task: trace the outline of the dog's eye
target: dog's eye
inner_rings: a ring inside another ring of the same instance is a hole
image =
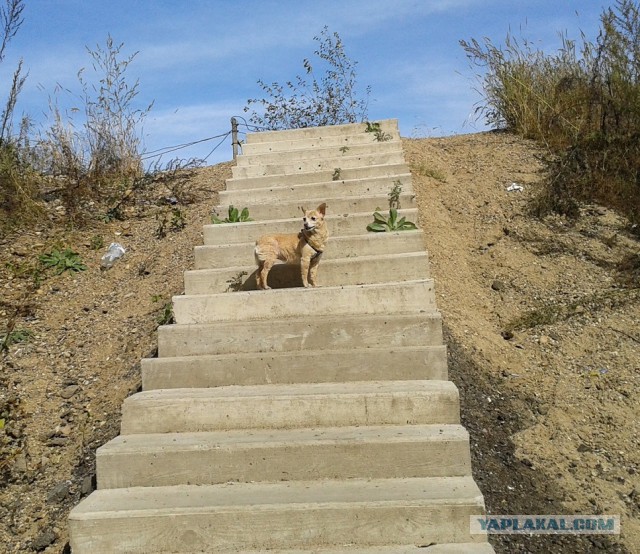
[[[311,218],[314,222],[316,219],[316,217],[311,217]]]

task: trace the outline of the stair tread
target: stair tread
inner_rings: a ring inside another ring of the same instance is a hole
[[[396,351],[409,352],[420,352],[444,349],[445,345],[417,345],[419,346],[367,347],[333,348],[325,349],[312,349],[301,351],[249,352],[237,352],[221,354],[204,354],[189,356],[175,356],[164,358],[143,358],[145,363],[180,361],[193,361],[222,360],[235,361],[239,358],[245,357],[252,358],[258,357],[281,358],[301,358],[299,363],[303,363],[305,357],[312,357],[319,355],[335,356],[339,359],[340,353],[359,351],[369,353],[375,356],[378,353],[387,353]]]
[[[247,447],[268,445],[274,447],[298,444],[328,444],[350,442],[364,443],[384,441],[390,444],[411,441],[423,441],[438,442],[455,440],[460,441],[468,440],[468,432],[460,424],[429,424],[425,425],[351,426],[346,427],[262,430],[239,430],[207,432],[154,433],[150,434],[119,435],[99,449],[99,455],[107,455],[152,452],[159,450],[170,450],[199,451],[212,448]]]
[[[276,142],[308,137],[319,137],[348,136],[352,134],[362,134],[366,132],[366,123],[345,123],[313,127],[304,127],[292,129],[278,130],[268,130],[247,134],[246,140],[249,144],[253,143]],[[388,132],[393,131],[397,132],[398,126],[398,122],[397,118],[389,118],[376,121],[382,131]]]
[[[319,144],[298,148],[294,150],[274,150],[266,152],[255,152],[243,153],[238,156],[237,160],[238,166],[255,165],[266,165],[276,163],[282,160],[292,159],[296,161],[322,159],[336,159],[349,157],[358,157],[364,155],[381,155],[402,152],[402,143],[398,141],[391,141],[383,142],[371,141],[357,144],[345,145],[348,149],[343,151],[340,146],[333,144]]]
[[[280,295],[284,296],[294,294],[309,294],[307,293],[323,294],[332,291],[344,291],[357,292],[376,289],[387,290],[395,288],[407,288],[424,284],[433,284],[433,278],[428,277],[423,279],[413,279],[406,281],[390,281],[383,283],[369,283],[365,285],[336,285],[329,287],[317,287],[311,288],[307,291],[302,291],[299,287],[294,289],[274,289],[268,294]],[[246,298],[262,293],[261,291],[249,290],[242,290],[237,292],[232,295],[238,298]],[[185,298],[192,296],[221,296],[228,298],[228,293],[221,292],[212,294],[199,294],[191,295],[183,294],[173,297],[174,299]]]
[[[339,194],[337,190],[335,195],[318,197],[313,196],[304,198],[304,204],[308,207],[317,203],[325,202],[327,205],[327,210],[333,212],[331,202],[354,202],[363,200],[363,195],[354,195],[346,196]],[[382,207],[381,210],[384,211],[384,206],[388,206],[389,198],[388,193],[379,192],[381,193],[366,196],[367,201],[379,201]],[[243,208],[246,204],[250,211],[252,206],[256,207],[261,206],[273,205],[273,200],[264,199],[259,201],[251,201],[251,194],[247,194]],[[403,200],[407,200],[415,196],[413,191],[403,189],[399,196],[401,204]],[[295,199],[278,202],[276,206],[283,206],[300,204],[301,200]],[[368,209],[363,211],[369,211]]]
[[[235,223],[213,224],[208,224],[204,225],[204,228],[229,229],[240,226],[245,227],[251,227],[262,226],[266,224],[280,223],[284,223],[293,221],[297,223],[301,222],[301,216],[299,217],[292,217],[261,221],[250,221]],[[324,220],[340,220],[353,215],[359,216],[372,215],[367,212],[356,212],[352,214],[327,214]],[[403,208],[398,211],[398,215],[410,215],[418,212],[417,208],[413,207],[411,208]]]
[[[403,252],[391,254],[380,254],[366,255],[354,257],[349,257],[335,258],[328,260],[323,260],[323,267],[327,265],[334,265],[343,264],[357,260],[363,263],[374,263],[381,260],[404,258],[411,259],[415,258],[421,260],[429,257],[426,251],[418,250],[410,252]],[[238,272],[249,269],[256,270],[256,263],[239,266],[232,266],[221,268],[214,268],[192,269],[186,270],[184,274],[202,274],[220,272]],[[278,260],[275,265],[285,265],[283,261]],[[219,246],[212,245],[213,249]]]
[[[374,165],[358,168],[346,168],[342,171],[340,180],[333,181],[332,170],[315,171],[286,175],[273,175],[253,177],[232,177],[226,180],[227,191],[236,192],[241,190],[256,189],[268,189],[276,187],[286,187],[323,184],[332,183],[336,184],[357,181],[403,178],[412,174],[405,162],[392,164]]]
[[[382,181],[386,184],[392,184],[392,180],[405,180],[410,182],[413,175],[409,172],[398,172],[395,176],[361,177],[343,178],[336,180],[330,179],[307,183],[295,183],[291,184],[283,183],[278,183],[264,187],[233,189],[228,188],[220,192],[221,198],[225,198],[230,192],[234,195],[242,193],[246,193],[248,197],[267,191],[276,193],[280,190],[295,190],[295,189],[312,191],[323,186],[330,185],[337,190],[344,189],[350,185],[374,186],[377,182]],[[244,179],[239,178],[234,181],[240,181]],[[227,181],[233,181],[232,178]]]
[[[179,485],[156,487],[134,487],[119,489],[103,489],[95,491],[71,512],[70,519],[83,519],[117,517],[133,517],[143,511],[163,512],[169,514],[214,511],[220,509],[275,509],[284,505],[296,507],[303,510],[309,505],[326,504],[347,505],[351,504],[436,505],[474,504],[484,506],[482,496],[472,476],[458,477],[397,478],[393,479],[362,479],[311,481],[293,481],[274,483],[231,483],[219,485]]]
[[[385,395],[409,393],[457,394],[457,388],[451,381],[429,380],[404,380],[402,381],[358,381],[343,383],[308,383],[286,384],[233,385],[211,388],[191,389],[187,388],[177,389],[159,389],[139,392],[125,399],[125,405],[140,402],[171,401],[188,403],[194,400],[202,400],[259,397],[271,399],[278,397],[324,396],[328,395],[337,396]]]
[[[477,542],[473,543],[455,543],[420,545],[399,545],[363,547],[344,545],[343,547],[321,548],[309,550],[243,550],[243,554],[495,554],[493,547],[487,542]],[[230,554],[238,551],[222,551],[221,554]]]

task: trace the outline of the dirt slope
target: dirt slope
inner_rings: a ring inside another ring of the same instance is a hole
[[[614,267],[626,253],[639,249],[615,214],[599,207],[586,208],[584,218],[573,228],[557,218],[541,223],[526,216],[525,206],[541,179],[541,166],[535,146],[505,134],[491,133],[438,139],[405,140],[406,156],[412,170],[450,351],[450,373],[462,392],[464,422],[471,433],[476,477],[492,513],[622,514],[621,540],[598,537],[509,537],[492,540],[498,552],[640,552],[640,500],[638,410],[635,395],[640,377],[640,310],[637,290],[622,287]],[[140,201],[128,210],[129,219],[75,231],[63,228],[64,211],[51,201],[52,226],[6,239],[0,245],[0,336],[11,319],[16,329],[33,333],[26,340],[12,345],[2,360],[0,379],[0,418],[6,421],[0,433],[0,541],[9,552],[63,552],[67,541],[66,519],[69,509],[91,490],[96,448],[118,433],[121,401],[140,386],[139,359],[154,353],[157,322],[171,296],[182,290],[182,270],[191,266],[193,246],[202,242],[201,230],[230,171],[229,164],[201,170],[188,186],[198,201],[178,206],[187,223],[185,229],[172,231],[168,216],[164,239],[156,236],[169,209]],[[48,273],[38,287],[32,287],[29,269],[35,257],[58,245],[69,246],[79,253],[89,269],[74,275]],[[110,271],[100,272],[97,239],[120,242],[129,250]],[[523,192],[506,192],[513,181],[525,187]],[[153,201],[172,193],[158,189]]]
[[[640,552],[640,470],[638,387],[640,383],[640,291],[622,287],[615,267],[627,253],[638,251],[639,244],[629,237],[623,221],[607,210],[596,206],[585,208],[583,219],[573,228],[556,217],[543,223],[526,216],[526,205],[541,181],[540,153],[534,145],[501,132],[439,139],[404,141],[408,160],[415,170],[414,183],[448,339],[451,377],[461,389],[464,423],[472,434],[475,473],[491,514],[621,514],[622,523],[621,545],[600,536],[582,538],[507,538],[494,541],[498,552],[623,552]],[[524,187],[522,192],[506,190],[513,182]],[[511,338],[507,333],[518,322]]]

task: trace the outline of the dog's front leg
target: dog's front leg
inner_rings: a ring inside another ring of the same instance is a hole
[[[303,255],[301,258],[301,277],[304,288],[309,288],[309,271],[311,260],[310,256]]]
[[[319,263],[321,257],[321,253],[319,253],[311,259],[310,263],[309,278],[309,282],[311,286],[316,287],[318,286],[317,279],[317,275]]]

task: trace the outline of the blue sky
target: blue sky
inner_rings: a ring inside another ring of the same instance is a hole
[[[546,51],[554,51],[560,46],[559,33],[566,31],[570,38],[579,38],[582,29],[590,40],[596,37],[601,11],[613,1],[583,0],[240,0],[26,0],[23,25],[10,45],[0,69],[0,99],[3,103],[13,70],[21,57],[28,75],[16,112],[27,114],[37,123],[45,122],[49,99],[57,84],[79,93],[78,70],[92,67],[86,48],[104,44],[109,32],[116,43],[124,43],[124,53],[139,52],[127,71],[132,82],[139,78],[139,107],[155,102],[144,126],[144,145],[147,152],[228,132],[230,116],[243,116],[247,99],[263,97],[256,80],[283,83],[303,73],[302,60],[312,56],[317,43],[313,39],[326,26],[340,34],[348,56],[358,62],[357,74],[360,91],[371,85],[369,119],[398,118],[403,137],[440,136],[484,130],[484,123],[473,118],[474,104],[479,100],[472,71],[458,40],[488,37],[500,45],[509,29]],[[209,141],[164,157],[205,157],[218,141]],[[229,140],[209,156],[208,164],[231,159]],[[74,101],[62,95],[61,103]]]

